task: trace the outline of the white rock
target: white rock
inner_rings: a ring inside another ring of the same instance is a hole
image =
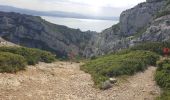
[[[110,83],[112,83],[113,84],[117,82],[117,79],[115,78],[111,78],[109,79]]]

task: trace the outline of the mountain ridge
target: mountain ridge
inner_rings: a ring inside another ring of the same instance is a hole
[[[72,51],[74,51],[75,55],[80,55],[83,50],[83,49],[88,42],[92,36],[92,34],[90,33],[96,34],[95,32],[87,31],[88,32],[83,32],[78,29],[72,29],[65,26],[53,24],[44,20],[37,16],[26,15],[24,14],[14,13],[0,12],[0,21],[3,23],[0,23],[0,36],[9,41],[20,45],[29,47],[38,48],[51,51],[55,53],[59,56],[67,56],[68,53]]]

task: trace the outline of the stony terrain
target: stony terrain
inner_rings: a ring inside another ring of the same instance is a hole
[[[154,67],[150,67],[144,72],[139,73],[133,76],[128,77],[124,78],[122,77],[111,89],[103,91],[94,88],[93,86],[93,82],[89,74],[85,73],[79,69],[80,64],[82,63],[78,63],[62,62],[59,61],[51,64],[39,63],[38,65],[34,66],[30,66],[24,71],[13,74],[1,73],[0,76],[0,100],[153,100],[155,96],[159,96],[160,90],[155,84],[153,77],[156,68]]]
[[[18,45],[17,45],[8,41],[7,41],[0,37],[0,46],[20,46]]]

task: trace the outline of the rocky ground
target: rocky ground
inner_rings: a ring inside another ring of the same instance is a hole
[[[0,37],[0,46],[19,46],[11,42],[9,42]]]
[[[38,65],[34,66],[30,66],[24,71],[13,74],[1,73],[0,76],[0,100],[152,100],[157,96],[159,95],[160,91],[161,90],[157,87],[153,78],[154,73],[156,68],[154,67],[149,67],[149,69],[144,72],[142,72],[130,77],[122,78],[110,89],[103,91],[93,88],[93,82],[89,74],[85,73],[79,69],[80,63],[78,63],[62,62],[59,61],[51,64],[39,63]]]

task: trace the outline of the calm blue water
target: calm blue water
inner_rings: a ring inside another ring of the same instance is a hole
[[[119,22],[117,21],[105,20],[101,20],[85,19],[80,19],[72,18],[68,18],[54,17],[42,16],[42,18],[52,23],[58,24],[59,25],[63,25],[67,26],[71,28],[79,29],[83,31],[87,31],[88,30],[100,32],[105,29],[110,27],[115,24]]]

